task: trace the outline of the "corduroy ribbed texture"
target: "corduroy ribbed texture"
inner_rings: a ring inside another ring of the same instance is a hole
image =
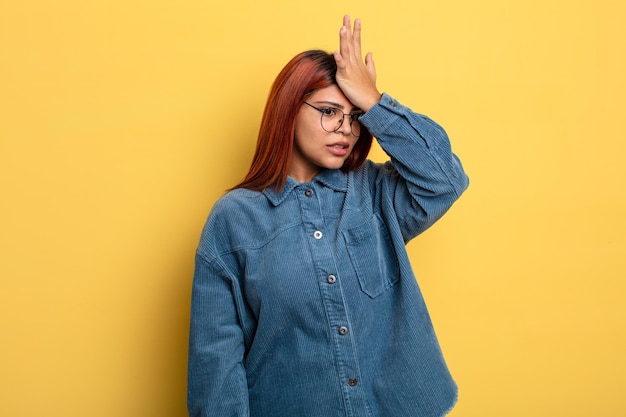
[[[360,169],[345,174],[338,170],[324,170],[310,183],[300,184],[290,178],[283,190],[261,193],[244,190],[233,190],[216,203],[204,229],[197,253],[193,286],[189,362],[188,404],[191,417],[256,417],[442,417],[456,402],[457,389],[443,358],[426,306],[412,271],[404,244],[436,222],[468,186],[468,180],[442,128],[431,120],[408,109],[384,93],[382,100],[360,119],[392,159],[387,165],[368,162]]]

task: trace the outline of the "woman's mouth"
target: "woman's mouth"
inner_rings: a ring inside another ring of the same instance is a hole
[[[349,148],[349,144],[345,143],[334,143],[336,144],[327,145],[327,149],[334,155],[339,156],[345,156],[348,152]]]

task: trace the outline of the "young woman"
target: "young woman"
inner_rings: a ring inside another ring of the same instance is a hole
[[[437,221],[468,186],[468,180],[442,128],[427,117],[415,113],[377,89],[373,55],[361,56],[359,19],[353,25],[346,15],[340,33],[340,50],[332,54],[311,50],[294,57],[279,74],[272,87],[260,129],[255,155],[248,176],[215,204],[205,226],[197,252],[192,301],[189,360],[188,408],[191,416],[266,417],[437,417],[445,415],[456,402],[457,388],[447,368],[405,250],[405,244]],[[366,160],[373,134],[391,159],[386,164],[377,164]]]

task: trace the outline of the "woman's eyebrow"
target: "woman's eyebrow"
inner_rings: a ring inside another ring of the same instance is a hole
[[[332,101],[324,100],[319,100],[314,102],[317,104],[322,105],[328,105],[337,108],[341,110],[344,110],[344,106],[338,103]],[[353,106],[351,112],[354,112],[361,111],[361,109],[355,106]]]

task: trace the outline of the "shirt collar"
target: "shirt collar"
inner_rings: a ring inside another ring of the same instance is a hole
[[[337,169],[324,169],[314,178],[312,182],[316,182],[336,191],[346,192],[348,188],[348,175]],[[268,188],[263,191],[264,195],[269,199],[274,206],[280,205],[296,187],[303,185],[288,175],[284,188],[278,191],[273,188]]]

